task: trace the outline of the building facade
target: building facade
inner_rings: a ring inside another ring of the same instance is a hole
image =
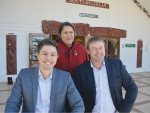
[[[73,23],[78,30],[77,33],[76,41],[80,43],[86,47],[87,40],[92,36],[97,35],[101,36],[105,40],[107,48],[106,57],[109,57],[121,59],[126,68],[130,73],[135,72],[139,72],[150,71],[150,18],[137,6],[133,0],[90,0],[92,1],[84,0],[0,0],[1,4],[0,5],[0,82],[7,82],[7,77],[12,77],[14,81],[19,72],[22,68],[27,68],[32,64],[34,51],[33,42],[33,37],[49,37],[57,40],[56,31],[59,24],[66,21]],[[46,24],[43,22],[47,22],[48,27],[53,27],[53,29],[42,27]],[[12,71],[16,65],[15,72]],[[56,27],[55,31],[52,30]]]

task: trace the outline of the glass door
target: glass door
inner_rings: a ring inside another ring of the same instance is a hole
[[[84,46],[85,46],[85,36],[76,36],[75,39],[76,42]]]
[[[29,67],[35,67],[39,64],[36,54],[38,42],[46,38],[49,38],[49,34],[44,34],[30,33],[29,36]]]
[[[119,59],[120,57],[120,38],[112,38],[102,37],[106,45],[106,50],[105,48],[106,54],[106,56],[104,57],[108,58],[112,58]]]

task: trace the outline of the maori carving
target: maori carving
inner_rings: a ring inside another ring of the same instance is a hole
[[[115,37],[126,38],[126,31],[124,30],[117,29],[113,28],[109,28],[99,27],[91,27],[90,30],[90,35],[95,36],[109,37]]]
[[[89,24],[77,23],[72,23],[74,26],[76,31],[76,35],[79,36],[87,36],[89,33],[89,28],[90,30],[90,35],[95,36],[110,37],[115,37],[126,38],[126,31],[124,30],[118,29],[107,27],[90,27],[90,25]],[[60,25],[61,25],[61,22],[53,21],[49,21],[43,20],[42,23],[42,29],[45,34],[50,34],[57,35],[58,30]]]
[[[5,37],[7,37],[6,41],[7,43],[6,47],[7,45],[7,75],[17,74],[17,63],[16,48],[16,35],[8,35]]]
[[[117,37],[126,38],[126,32],[127,31],[123,30],[112,28],[112,32],[111,35],[112,33],[111,37]]]
[[[87,36],[89,34],[89,30],[90,26],[89,24],[77,23],[73,23],[74,26],[76,31],[76,35],[79,36]]]
[[[49,21],[43,20],[42,23],[42,29],[45,34],[52,34],[57,35],[58,30],[60,25],[61,25],[61,22],[53,21]],[[79,36],[87,36],[89,33],[89,28],[90,28],[89,24],[77,23],[72,23],[74,26],[76,31],[76,35]]]
[[[109,34],[107,34],[108,28],[96,27],[90,27],[90,35],[93,36],[103,36],[105,37]]]
[[[42,23],[42,29],[45,34],[52,34],[56,35],[58,31],[58,29],[61,24],[61,22],[53,21],[49,21],[43,20]]]
[[[137,67],[142,67],[142,56],[143,50],[142,52],[143,42],[142,40],[138,40],[137,45]]]

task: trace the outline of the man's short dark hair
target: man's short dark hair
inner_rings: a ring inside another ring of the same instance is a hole
[[[59,54],[59,48],[55,40],[53,40],[49,38],[46,38],[44,39],[39,42],[38,41],[38,46],[37,53],[39,54],[41,49],[42,49],[43,46],[47,45],[54,46],[56,48],[57,52],[57,57]]]
[[[105,48],[106,46],[104,40],[99,36],[94,36],[90,38],[87,43],[87,50],[89,50],[89,44],[94,42],[98,42],[97,41],[103,42]]]
[[[75,34],[75,29],[74,25],[68,22],[66,22],[62,23],[59,27],[58,32],[58,37],[61,41],[61,39],[60,35],[62,31],[65,26],[69,26],[72,27],[72,28],[74,32],[74,39],[75,37],[76,32]]]

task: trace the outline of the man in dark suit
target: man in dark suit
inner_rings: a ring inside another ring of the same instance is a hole
[[[105,54],[105,43],[102,38],[94,36],[95,37],[90,38],[87,44],[87,51],[91,58],[91,60],[84,63],[78,66],[75,70],[74,82],[83,100],[85,107],[85,112],[106,113],[124,112],[125,113],[130,112],[135,101],[137,96],[138,90],[138,89],[135,83],[132,78],[126,70],[123,65],[121,61],[122,60],[108,58],[104,58]],[[122,97],[122,87],[126,90],[125,98]]]
[[[51,38],[47,38],[38,43],[38,48],[36,54],[40,65],[37,67],[22,69],[19,74],[17,78],[13,88],[11,94],[6,103],[5,112],[11,113],[18,112],[19,112],[21,104],[22,106],[22,113],[23,112],[48,113],[61,112],[65,112],[66,102],[67,98],[71,107],[71,112],[84,112],[84,106],[83,101],[79,93],[76,88],[72,79],[70,75],[70,73],[54,68],[55,63],[56,64],[59,53],[59,49],[56,42],[55,41],[50,39]],[[22,100],[23,102],[23,106],[22,104]]]

